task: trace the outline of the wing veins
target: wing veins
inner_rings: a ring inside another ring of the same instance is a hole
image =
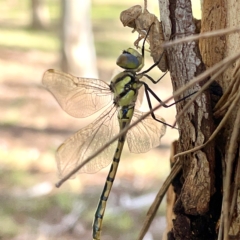
[[[90,143],[89,143],[87,148],[85,149],[84,153],[85,155],[85,153],[89,148],[91,144],[94,139],[94,138],[100,129],[104,124],[108,118],[109,114],[114,108],[116,109],[114,113],[111,115],[110,120],[111,122],[112,117],[115,113],[117,110],[117,108],[113,105],[111,109],[104,115],[99,118],[95,119],[101,121],[103,119],[104,119],[100,126],[98,126],[98,128],[96,132],[94,133],[93,138],[91,135],[92,139]]]

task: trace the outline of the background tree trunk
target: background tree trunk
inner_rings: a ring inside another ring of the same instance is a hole
[[[62,0],[62,46],[61,50],[62,56],[61,65],[63,71],[70,73],[76,76],[87,77],[97,77],[96,58],[90,17],[90,13],[91,1],[87,0],[83,1],[75,0],[67,1],[69,0]]]
[[[180,157],[182,167],[182,171],[175,179],[173,184],[175,195],[171,194],[171,198],[176,198],[174,206],[172,209],[173,214],[167,214],[174,217],[172,224],[171,229],[168,233],[168,239],[196,239],[200,240],[205,239],[240,239],[240,213],[238,204],[240,200],[239,194],[235,194],[237,199],[233,199],[234,186],[239,185],[239,180],[236,176],[238,172],[238,162],[239,136],[234,147],[234,151],[230,151],[232,135],[234,132],[234,125],[239,104],[236,104],[236,111],[232,112],[222,131],[218,135],[217,139],[205,147],[192,153]],[[226,57],[235,54],[240,48],[239,33],[226,36],[222,36],[200,40],[200,44],[196,41],[180,44],[170,48],[167,51],[167,55],[174,91],[183,86],[194,77],[205,71],[205,67],[209,68]],[[233,77],[233,72],[236,67],[234,64],[217,79],[215,85],[211,87],[195,100],[178,122],[180,136],[175,154],[191,149],[202,144],[208,140],[221,119],[215,119],[213,116],[214,107],[213,94],[222,87],[223,93],[227,90]],[[204,0],[202,4],[202,25],[201,32],[205,32],[228,27],[239,26],[240,20],[239,9],[240,11],[240,2],[236,0],[218,0],[214,1],[208,0]],[[171,20],[171,33],[173,39],[179,39],[194,34],[196,30],[195,23],[192,16],[191,4],[190,0],[171,0],[168,5],[165,3],[160,6],[161,14],[168,9],[169,13],[169,19],[161,19],[163,26]],[[229,185],[226,184],[226,179],[229,159],[226,157],[232,153],[234,161],[231,167],[237,166],[235,170],[231,172],[229,178],[231,181]],[[184,96],[194,91],[198,91],[206,83],[208,79],[206,79],[185,92]],[[231,203],[235,203],[232,207],[234,210],[232,221],[221,214],[221,209],[227,206],[227,211],[225,211],[225,216],[229,214]],[[177,114],[181,111],[189,99],[185,101],[177,104]],[[227,189],[230,193],[230,199],[225,198],[224,193]],[[218,231],[224,225],[224,232]]]
[[[31,27],[34,29],[45,29],[48,27],[49,23],[49,13],[45,0],[31,0],[32,6],[32,18]]]

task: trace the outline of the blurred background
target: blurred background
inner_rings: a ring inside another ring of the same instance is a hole
[[[76,179],[70,180],[57,190],[54,185],[58,180],[54,154],[58,146],[69,136],[92,121],[92,117],[85,119],[75,119],[65,113],[59,106],[51,94],[42,87],[41,82],[43,72],[50,68],[60,69],[78,76],[99,78],[108,82],[116,71],[121,71],[115,64],[117,58],[123,49],[133,47],[133,43],[137,38],[137,33],[131,33],[131,29],[123,27],[119,19],[120,12],[136,4],[143,5],[143,1],[132,1],[124,0],[120,1],[102,0],[85,1],[73,0],[69,1],[45,0],[0,0],[0,146],[0,227],[0,239],[30,240],[61,239],[91,239],[91,228],[93,216],[109,169],[108,167],[95,174],[80,174]],[[169,171],[169,151],[171,142],[177,139],[177,131],[168,128],[166,134],[162,139],[162,145],[145,154],[131,154],[126,146],[108,203],[104,219],[102,239],[107,240],[116,239],[123,240],[136,238],[148,209]],[[145,240],[160,239],[165,227],[164,211],[164,201],[145,239]],[[155,86],[149,84],[162,100],[173,94],[168,74]],[[166,119],[170,125],[174,122],[175,110],[173,106],[171,109],[159,109],[158,114]],[[157,1],[149,1],[148,10],[158,16],[158,8]],[[196,17],[200,19],[200,6],[198,1],[193,1],[193,10]],[[156,68],[150,75],[155,78],[163,74]],[[147,52],[146,68],[154,63]],[[148,111],[147,105],[144,100],[141,110]]]

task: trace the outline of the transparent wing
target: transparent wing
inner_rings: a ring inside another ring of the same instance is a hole
[[[56,158],[59,174],[61,178],[67,174],[72,170],[78,165],[82,163],[86,158],[95,152],[111,139],[117,134],[119,133],[119,125],[117,117],[117,110],[115,106],[110,106],[92,123],[86,127],[80,130],[72,136],[65,141],[58,149],[56,154]],[[116,146],[117,142],[115,142],[107,148],[83,167],[79,172],[93,173],[107,166],[112,160]]]
[[[109,85],[103,81],[96,79],[85,78],[81,78],[75,77],[69,74],[56,70],[50,69],[45,72],[43,78],[42,82],[45,87],[51,92],[65,112],[74,117],[81,118],[86,117],[96,112],[108,104],[112,99],[112,94],[110,90]]]
[[[152,148],[156,147],[160,145],[161,137],[165,135],[166,129],[166,125],[163,124],[155,120],[150,116],[148,116],[148,117],[144,119],[135,126],[128,131],[127,135],[127,139],[129,150],[134,153],[143,153],[148,151]],[[136,121],[145,114],[145,113],[135,110],[134,113],[131,123],[132,123]],[[162,118],[156,115],[157,118],[164,122],[166,121]]]
[[[138,91],[138,95],[135,105],[135,106],[138,110],[142,105],[144,96],[144,87],[140,87],[140,89]]]

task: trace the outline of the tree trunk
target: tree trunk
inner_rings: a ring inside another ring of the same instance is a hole
[[[174,214],[168,216],[174,216],[171,229],[168,233],[168,239],[192,239],[196,240],[209,239],[233,239],[240,239],[240,208],[237,204],[240,200],[237,187],[239,183],[238,170],[239,166],[237,161],[239,157],[239,128],[236,124],[239,105],[237,100],[236,111],[231,112],[226,123],[215,139],[200,150],[179,157],[182,167],[182,171],[175,179],[173,183],[175,194],[170,196],[176,198],[173,210]],[[240,43],[239,33],[226,36],[222,36],[201,40],[199,45],[197,41],[184,43],[168,48],[167,53],[168,62],[174,91],[187,84],[192,79],[223,59],[239,51]],[[228,88],[236,70],[235,64],[223,73],[209,89],[203,92],[189,107],[178,121],[179,132],[180,136],[175,154],[200,146],[209,139],[217,126],[221,122],[221,118],[216,119],[214,113],[214,94],[219,94],[220,84],[224,94]],[[201,32],[236,26],[240,24],[240,2],[236,0],[218,0],[214,1],[204,0],[202,7],[202,25]],[[173,40],[186,37],[196,32],[195,22],[192,16],[191,0],[170,0],[169,5],[160,0],[160,7],[161,13],[168,10],[169,19],[162,19],[163,29],[167,32],[167,27],[171,21],[171,35]],[[201,89],[208,80],[208,78],[184,92],[182,97]],[[189,99],[176,105],[179,114]],[[223,214],[220,213],[223,208]],[[229,214],[232,210],[233,214]]]
[[[45,29],[48,27],[49,23],[49,13],[45,0],[33,0],[31,1],[32,5],[32,21],[31,25],[33,29]]]
[[[61,50],[62,56],[61,65],[63,71],[68,72],[76,76],[87,77],[97,77],[96,58],[90,17],[90,13],[91,1],[87,0],[83,1],[75,0],[67,1],[69,0],[62,0],[62,46]]]

